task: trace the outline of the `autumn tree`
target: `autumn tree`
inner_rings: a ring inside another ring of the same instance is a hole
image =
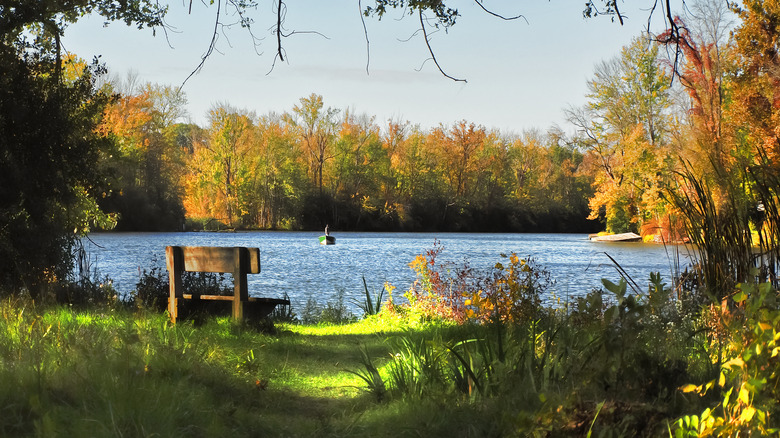
[[[146,230],[180,229],[184,219],[180,182],[183,172],[186,145],[181,144],[183,132],[174,126],[185,114],[186,96],[175,87],[148,84],[133,87],[131,78],[124,82],[111,84],[120,94],[118,101],[105,111],[100,131],[113,137],[119,146],[119,155],[112,161],[116,172],[116,183],[109,195],[100,203],[103,208],[120,214],[119,229]]]
[[[301,226],[298,219],[311,186],[306,174],[307,170],[306,164],[300,159],[301,151],[296,132],[278,115],[271,114],[260,117],[257,125],[258,137],[250,158],[253,164],[253,194],[250,211],[256,216],[254,223],[261,228],[276,228],[295,229]]]
[[[204,141],[195,145],[193,155],[190,160],[190,172],[187,176],[187,197],[185,205],[189,214],[196,217],[207,217],[216,218],[231,226],[237,225],[239,220],[247,213],[247,205],[252,197],[250,179],[250,161],[248,157],[250,150],[255,143],[255,128],[253,124],[253,115],[223,104],[213,107],[209,112],[209,126]]]
[[[539,189],[549,166],[546,159],[546,153],[543,136],[537,131],[527,131],[512,140],[509,146],[509,158],[512,187],[511,196],[523,205],[529,206],[533,203]]]
[[[683,142],[682,158],[688,161],[701,172],[708,173],[714,171],[721,174],[731,163],[734,136],[729,128],[724,126],[724,105],[728,98],[726,92],[729,85],[725,82],[728,65],[727,60],[730,47],[725,44],[726,33],[730,25],[728,6],[715,0],[701,0],[691,4],[691,16],[686,21],[679,16],[674,19],[679,31],[675,33],[668,30],[657,36],[656,40],[665,47],[672,46],[679,49],[678,56],[666,63],[687,94],[684,119],[688,119],[690,128]]]
[[[734,64],[728,66],[723,80],[725,92],[719,142],[722,159],[715,162],[713,178],[704,177],[687,169],[673,193],[679,207],[685,214],[688,234],[700,252],[698,273],[706,290],[712,298],[719,300],[729,295],[737,283],[756,281],[756,272],[767,281],[776,283],[778,262],[780,258],[780,223],[778,166],[780,162],[780,79],[778,55],[780,48],[780,6],[775,2],[748,1],[730,5],[742,21],[732,32],[732,42],[727,59]],[[755,257],[757,250],[761,257]]]
[[[438,144],[440,156],[440,162],[443,168],[444,174],[448,181],[453,199],[465,199],[473,189],[475,172],[481,167],[477,159],[487,135],[483,127],[462,120],[454,125],[450,129],[438,128],[434,130],[434,135]]]
[[[780,161],[780,93],[780,6],[775,2],[748,0],[739,5],[735,4],[734,9],[742,21],[734,32],[737,68],[734,73],[735,88],[732,115],[740,126],[742,133],[757,153],[764,155],[776,167]]]
[[[473,194],[470,201],[479,208],[486,211],[501,210],[506,206],[506,201],[509,197],[511,176],[511,162],[510,141],[496,132],[489,132],[485,138],[482,146],[478,151],[475,159],[478,168],[475,177]]]
[[[588,102],[584,108],[567,110],[568,120],[579,129],[582,146],[586,148],[595,173],[595,195],[590,202],[592,219],[604,214],[608,232],[638,231],[644,218],[654,216],[660,201],[657,195],[660,184],[659,177],[666,172],[669,122],[668,113],[670,106],[668,91],[670,81],[659,63],[657,47],[645,39],[636,38],[629,46],[623,48],[619,57],[601,63],[596,67],[595,76],[588,84]]]

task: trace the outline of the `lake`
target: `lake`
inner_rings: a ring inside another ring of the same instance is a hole
[[[371,291],[378,291],[386,280],[397,287],[397,296],[410,287],[416,276],[408,265],[417,255],[425,253],[438,240],[444,248],[438,260],[462,264],[465,260],[475,269],[488,269],[503,260],[501,254],[516,253],[523,258],[530,256],[541,266],[548,270],[555,281],[553,292],[559,298],[582,295],[601,285],[601,277],[617,282],[621,276],[607,254],[613,258],[645,289],[650,272],[660,272],[667,283],[671,283],[670,276],[688,261],[686,256],[677,254],[679,247],[637,243],[590,242],[585,234],[488,234],[466,233],[397,233],[355,232],[333,233],[337,240],[337,245],[324,246],[318,243],[318,232],[257,232],[93,233],[84,243],[92,265],[100,278],[110,277],[118,291],[125,294],[133,291],[142,271],[165,267],[165,246],[236,246],[259,247],[261,255],[261,274],[248,276],[250,296],[282,297],[286,292],[299,312],[311,296],[321,304],[334,300],[339,291],[343,291],[347,302],[352,298],[361,299],[364,294],[362,279],[364,275]]]

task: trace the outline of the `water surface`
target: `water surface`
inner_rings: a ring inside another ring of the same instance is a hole
[[[316,232],[262,232],[225,233],[207,232],[172,233],[92,233],[84,243],[90,258],[100,277],[109,276],[122,294],[133,291],[141,273],[154,267],[165,269],[165,246],[238,246],[259,247],[261,255],[261,274],[249,275],[250,296],[280,297],[287,293],[298,310],[310,296],[322,304],[334,299],[341,289],[347,299],[361,298],[363,294],[362,276],[366,278],[370,289],[375,290],[387,281],[396,286],[398,294],[409,287],[416,277],[408,265],[418,254],[424,254],[438,240],[444,248],[439,259],[461,264],[466,260],[473,269],[488,269],[502,260],[501,254],[516,253],[522,257],[533,257],[537,263],[547,269],[556,283],[552,292],[561,299],[582,294],[601,286],[601,277],[617,281],[620,277],[615,265],[606,254],[610,255],[644,288],[650,272],[660,272],[666,282],[686,259],[677,253],[678,248],[652,244],[591,242],[582,234],[389,233],[346,232],[334,234],[338,244],[330,246],[319,245]]]

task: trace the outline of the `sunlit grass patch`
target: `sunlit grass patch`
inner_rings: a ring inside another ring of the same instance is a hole
[[[347,324],[316,324],[312,325],[282,324],[278,325],[279,329],[288,331],[304,335],[323,336],[334,335],[357,335],[380,334],[403,332],[406,329],[410,327],[413,323],[401,317],[383,313],[378,315],[373,315],[357,321],[351,322]]]

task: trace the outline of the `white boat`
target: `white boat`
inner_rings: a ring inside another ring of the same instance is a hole
[[[642,236],[632,232],[628,233],[624,233],[607,235],[590,235],[588,239],[592,241],[609,242],[642,242]]]

